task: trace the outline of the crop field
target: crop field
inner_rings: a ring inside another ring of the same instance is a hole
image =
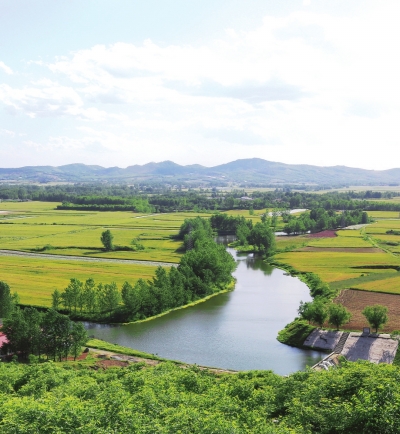
[[[400,297],[397,295],[376,293],[376,292],[359,291],[355,290],[343,290],[336,299],[336,301],[342,303],[352,314],[351,322],[343,326],[347,329],[352,330],[359,330],[368,325],[364,317],[361,312],[367,306],[377,304],[381,304],[388,307],[388,314],[389,322],[379,331],[384,332],[389,332],[400,329]]]
[[[307,245],[313,247],[338,248],[342,247],[343,248],[372,248],[373,246],[371,243],[365,240],[359,236],[339,236],[335,238],[311,238]]]
[[[376,219],[398,219],[400,215],[400,213],[397,211],[368,211],[368,215],[373,218]]]
[[[62,260],[50,260],[42,258],[10,257],[1,256],[0,259],[0,280],[7,282],[10,287],[12,292],[17,292],[20,297],[21,303],[42,306],[51,306],[51,294],[56,289],[63,290],[68,284],[70,278],[74,277],[84,281],[91,277],[98,283],[109,283],[113,281],[120,287],[126,280],[130,283],[135,283],[139,278],[150,279],[154,276],[156,266],[145,265],[127,264],[103,262],[85,262]]]

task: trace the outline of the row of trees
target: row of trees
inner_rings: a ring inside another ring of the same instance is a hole
[[[235,261],[222,245],[218,245],[213,239],[213,233],[209,220],[198,218],[183,222],[179,235],[184,242],[185,252],[177,268],[172,266],[169,270],[162,267],[158,267],[153,278],[147,281],[140,279],[133,285],[125,281],[120,291],[115,282],[108,284],[97,284],[91,277],[84,282],[72,277],[68,286],[62,291],[55,290],[52,295],[52,304],[54,309],[65,309],[68,313],[78,317],[91,317],[120,320],[136,320],[159,314],[169,309],[181,306],[225,288],[232,280],[231,274],[236,266]],[[106,238],[112,234],[105,230],[102,237]]]
[[[52,295],[52,305],[53,309],[58,310],[62,308],[70,314],[78,315],[84,312],[92,314],[105,313],[109,314],[118,307],[121,300],[121,294],[115,282],[109,284],[97,283],[91,278],[87,279],[84,283],[76,278],[71,278],[67,287],[61,292],[56,289]]]
[[[297,217],[285,214],[283,216],[286,221],[283,231],[289,235],[292,234],[301,234],[309,231],[312,232],[321,231],[327,229],[335,229],[339,227],[344,227],[359,224],[365,224],[369,222],[369,220],[367,212],[361,210],[345,211],[337,213],[332,210],[328,211],[322,208],[316,208],[318,209],[313,209],[309,212],[303,213]]]
[[[86,344],[88,338],[87,333],[82,323],[71,321],[69,317],[61,314],[52,309],[43,313],[32,307],[29,307],[24,309],[16,308],[8,317],[3,319],[2,332],[6,335],[8,342],[6,346],[13,354],[18,354],[27,359],[31,354],[40,357],[45,354],[48,359],[61,360],[71,354],[76,358],[81,352],[81,347]]]
[[[342,304],[338,303],[327,302],[320,298],[318,298],[311,302],[301,302],[298,311],[300,317],[321,327],[327,322],[331,325],[335,326],[338,331],[341,326],[351,321],[351,314]],[[376,333],[380,327],[387,323],[388,319],[388,308],[384,306],[377,304],[378,305],[368,306],[363,309],[362,313],[372,328],[374,328]]]

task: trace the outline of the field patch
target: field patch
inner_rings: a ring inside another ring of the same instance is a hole
[[[310,234],[307,236],[310,238],[333,238],[337,236],[336,231],[332,230],[327,230],[316,233]]]
[[[359,253],[378,253],[382,252],[382,250],[378,248],[373,248],[372,246],[368,247],[359,248],[353,247],[341,247],[343,248],[335,247],[312,247],[308,246],[297,250],[297,251],[316,252],[337,252],[354,253],[352,254]]]
[[[367,306],[378,304],[388,307],[388,315],[389,321],[383,328],[378,331],[383,332],[389,332],[400,329],[400,295],[386,294],[346,289],[341,292],[335,301],[344,305],[352,314],[352,320],[344,327],[351,330],[360,330],[364,327],[368,327],[368,324],[361,312]]]
[[[21,303],[47,307],[51,306],[51,295],[55,289],[63,290],[68,285],[70,278],[74,277],[84,281],[91,277],[98,283],[108,283],[115,281],[119,287],[126,281],[133,284],[140,278],[151,279],[154,275],[156,267],[147,265],[126,264],[98,262],[82,262],[63,260],[51,260],[43,258],[9,257],[2,256],[0,260],[0,280],[5,281],[10,287],[12,292],[16,292],[19,294]]]

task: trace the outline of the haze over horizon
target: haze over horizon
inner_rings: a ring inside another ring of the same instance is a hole
[[[400,48],[400,3],[392,0],[386,2],[360,1],[317,2],[313,0],[290,0],[283,2],[256,0],[224,0],[196,2],[150,0],[139,4],[125,0],[89,0],[83,4],[77,0],[61,3],[52,1],[4,0],[0,7],[0,168],[45,165],[57,166],[76,163],[109,167],[121,167],[170,160],[180,165],[199,164],[210,167],[245,158],[259,158],[276,162],[322,166],[342,165],[357,168],[384,170],[400,166],[394,159],[398,153],[400,102],[400,64],[397,54]]]

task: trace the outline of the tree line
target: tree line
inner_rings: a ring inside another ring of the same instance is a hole
[[[24,309],[17,308],[7,317],[3,319],[2,332],[6,335],[8,342],[5,347],[14,354],[18,354],[23,358],[28,359],[32,355],[39,357],[46,355],[47,359],[59,360],[60,361],[72,354],[75,360],[77,356],[82,352],[81,347],[86,344],[88,338],[87,333],[82,323],[71,321],[69,317],[61,314],[52,309],[50,309],[43,313],[32,307],[28,307]]]
[[[27,360],[31,354],[39,357],[46,354],[47,358],[59,359],[66,358],[69,354],[73,354],[74,358],[81,352],[81,346],[85,344],[87,340],[87,334],[82,324],[71,321],[69,317],[61,314],[52,309],[43,313],[33,307],[29,307],[22,309],[18,308],[19,299],[17,293],[11,294],[10,288],[7,283],[0,281],[0,316],[3,320],[1,331],[6,335],[8,342],[2,349],[10,351],[21,356]]]
[[[285,223],[283,230],[286,234],[302,234],[308,232],[315,232],[330,229],[335,229],[339,227],[344,227],[359,224],[365,224],[369,222],[369,218],[367,212],[360,209],[338,213],[332,210],[327,211],[322,208],[316,208],[304,213],[297,217],[286,213],[281,214]]]
[[[97,183],[49,186],[17,185],[0,185],[0,199],[9,200],[28,200],[58,202],[65,202],[64,206],[74,207],[85,206],[87,210],[132,210],[133,206],[140,212],[170,212],[181,211],[212,212],[218,210],[245,209],[252,209],[259,210],[267,208],[304,208],[311,209],[322,208],[326,210],[377,210],[400,211],[400,204],[382,201],[378,202],[372,202],[376,198],[389,199],[398,194],[393,192],[357,192],[353,191],[343,192],[330,192],[322,194],[307,192],[293,191],[289,188],[277,188],[271,191],[256,191],[249,193],[242,189],[224,192],[216,188],[200,190],[172,190],[171,186],[160,184],[148,184],[144,183],[135,185],[117,184],[113,185]],[[242,196],[249,196],[252,200],[242,200]],[[134,206],[130,201],[136,201]]]

